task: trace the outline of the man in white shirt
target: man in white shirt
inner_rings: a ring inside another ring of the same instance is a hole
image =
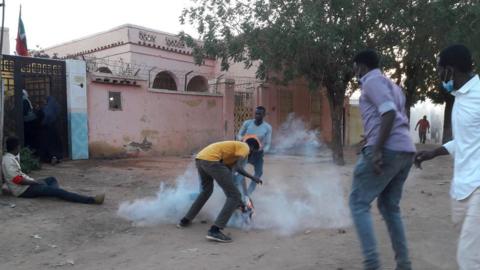
[[[423,161],[429,160],[438,156],[450,154],[454,159],[454,171],[450,194],[452,198],[452,220],[462,228],[458,243],[457,258],[460,270],[480,270],[480,79],[478,75],[473,74],[473,62],[470,51],[464,45],[454,45],[445,49],[440,53],[437,70],[445,91],[455,96],[455,101],[452,112],[452,123],[453,139],[442,146],[432,151],[423,151],[416,154],[415,159],[416,166],[420,168]]]
[[[61,189],[57,181],[54,177],[50,177],[43,179],[35,179],[22,172],[18,156],[20,146],[18,138],[11,137],[6,140],[6,146],[7,152],[2,159],[2,169],[3,175],[7,188],[15,197],[26,198],[49,197],[53,197],[72,202],[88,204],[101,204],[104,202],[105,194],[101,194],[93,197],[81,195]]]

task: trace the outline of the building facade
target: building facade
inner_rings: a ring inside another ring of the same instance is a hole
[[[86,115],[84,133],[89,135],[77,140],[78,145],[88,147],[89,157],[110,157],[148,154],[173,155],[189,155],[209,143],[219,140],[232,139],[243,121],[252,117],[255,106],[262,105],[267,108],[267,121],[271,123],[274,130],[279,128],[291,112],[302,119],[312,128],[319,129],[324,140],[330,141],[331,127],[328,103],[322,93],[313,93],[309,91],[307,85],[300,80],[285,86],[281,86],[259,81],[255,77],[255,67],[246,70],[242,64],[232,64],[228,72],[221,71],[219,62],[214,59],[205,59],[202,65],[196,65],[192,56],[192,51],[175,35],[133,25],[124,25],[107,31],[45,49],[46,54],[59,59],[76,59],[85,61],[85,85],[81,88],[85,93],[85,105]],[[81,85],[79,79],[74,85]]]

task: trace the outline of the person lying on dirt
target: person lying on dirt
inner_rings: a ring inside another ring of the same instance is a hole
[[[21,169],[19,156],[20,144],[18,138],[11,137],[6,140],[6,147],[7,153],[3,156],[2,163],[2,168],[4,180],[8,189],[14,196],[22,198],[52,197],[76,203],[93,204],[103,204],[105,198],[105,194],[102,194],[91,197],[69,192],[59,187],[58,181],[53,177],[48,177],[44,179],[35,179],[23,173]]]
[[[223,207],[216,220],[208,232],[206,238],[209,240],[220,242],[230,242],[233,240],[229,237],[221,232],[226,225],[235,210],[242,205],[241,195],[233,180],[233,172],[235,171],[259,184],[263,183],[259,177],[253,176],[246,172],[243,167],[245,159],[250,155],[259,150],[259,144],[257,140],[253,139],[248,139],[244,142],[234,141],[224,141],[211,144],[199,152],[196,157],[196,166],[200,177],[201,191],[185,216],[177,225],[178,228],[188,227],[212,194],[215,180],[223,190],[227,198]]]

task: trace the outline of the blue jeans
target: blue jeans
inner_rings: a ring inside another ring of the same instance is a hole
[[[370,210],[371,204],[376,198],[378,208],[386,223],[394,252],[397,265],[396,270],[411,270],[411,264],[408,253],[408,249],[399,204],[401,199],[404,182],[406,181],[413,161],[413,153],[399,152],[387,150],[383,150],[383,174],[377,176],[373,170],[372,159],[373,151],[372,147],[364,148],[355,168],[349,203],[353,220],[360,242],[364,259],[364,269],[373,270],[380,269],[381,266],[376,246],[376,242]]]
[[[248,163],[246,160],[242,167],[244,167],[248,164],[250,164],[254,166],[254,176],[259,177],[259,178],[263,175],[264,155],[263,151],[259,151],[261,152],[254,152],[248,159]],[[242,185],[243,185],[243,181],[245,181],[245,177],[235,172],[234,177],[234,181],[238,188],[244,196],[249,196],[253,193],[255,189],[257,184],[253,181],[250,182],[250,184],[247,189],[247,194],[243,194],[244,192]]]
[[[88,204],[94,204],[94,198],[66,191],[60,188],[57,180],[53,177],[49,177],[41,180],[39,184],[30,185],[26,191],[19,196],[25,198],[49,197],[53,197],[72,202]]]

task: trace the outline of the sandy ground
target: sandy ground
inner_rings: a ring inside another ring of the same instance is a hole
[[[0,195],[0,203],[15,202],[16,208],[0,205],[0,270],[20,269],[184,269],[287,269],[298,270],[321,269],[361,269],[361,258],[357,239],[353,228],[347,226],[344,231],[334,228],[306,230],[292,235],[282,235],[272,230],[259,230],[245,231],[228,228],[235,242],[228,244],[219,244],[206,241],[204,237],[211,221],[206,224],[196,222],[192,228],[179,230],[172,224],[139,227],[117,215],[119,204],[124,201],[154,195],[158,189],[161,179],[171,185],[177,176],[183,172],[191,160],[186,158],[144,158],[132,160],[119,160],[66,162],[55,167],[45,166],[43,170],[31,174],[36,177],[55,175],[66,189],[89,194],[104,191],[108,194],[106,202],[103,206],[80,205],[48,199],[19,199]],[[456,269],[455,254],[458,230],[454,228],[450,220],[449,180],[453,171],[449,156],[424,165],[424,171],[413,169],[406,185],[402,207],[414,269]],[[277,183],[268,180],[268,174],[283,169],[289,170],[291,181],[277,184],[290,185],[295,188],[295,174],[310,168],[330,170],[334,166],[327,162],[307,162],[297,166],[299,161],[297,157],[277,159],[267,157],[264,189],[272,188]],[[385,227],[377,209],[373,208],[381,257],[386,269],[394,269],[393,256]],[[350,186],[352,171],[356,157],[351,151],[347,156],[347,165],[338,169],[338,178],[328,181],[340,181],[346,197]],[[329,202],[325,199],[323,207],[329,208]]]

